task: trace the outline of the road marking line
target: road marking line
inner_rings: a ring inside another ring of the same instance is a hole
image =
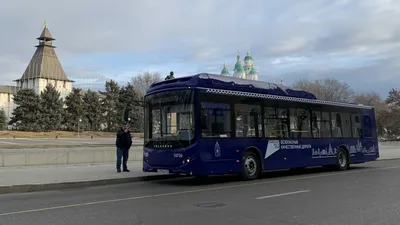
[[[18,143],[12,142],[0,141],[0,143],[7,144],[17,144],[17,145],[21,143]]]
[[[51,207],[34,209],[28,210],[17,211],[4,213],[0,213],[0,217],[11,215],[23,214],[26,213],[47,211],[52,210],[69,208],[101,204],[109,203],[126,201],[150,198],[179,195],[186,194],[203,192],[216,190],[220,190],[240,187],[253,186],[265,184],[293,181],[309,179],[342,175],[367,172],[395,169],[400,168],[400,166],[393,166],[391,167],[387,167],[361,170],[336,172],[328,174],[315,175],[311,176],[306,176],[294,178],[290,178],[274,180],[259,182],[248,183],[233,185],[215,187],[199,189],[159,194],[139,196],[124,198],[90,202],[65,205]]]
[[[258,200],[271,198],[284,196],[297,194],[302,193],[310,192],[310,190],[302,190],[300,191],[290,192],[278,194],[265,196],[259,197],[254,198]]]
[[[47,141],[49,140],[41,139],[28,138],[24,139],[27,140],[35,142],[35,141],[38,142],[42,142]]]

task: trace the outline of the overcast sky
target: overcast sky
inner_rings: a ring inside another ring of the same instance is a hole
[[[332,77],[349,83],[355,91],[377,91],[385,98],[390,88],[397,88],[400,81],[400,25],[400,1],[390,0],[309,0],[305,1],[293,0],[199,0],[195,1],[181,0],[117,0],[109,1],[87,0],[50,1],[28,0],[3,1],[0,8],[0,75],[3,84],[11,84],[13,79],[20,78],[35,50],[36,40],[43,28],[43,22],[47,19],[50,32],[57,39],[54,43],[57,47],[56,52],[69,78],[77,81],[76,85],[91,87],[103,87],[106,79],[115,79],[120,82],[125,82],[138,73],[146,71],[161,72],[166,75],[173,70],[178,77],[201,72],[220,73],[223,63],[226,63],[231,73],[239,50],[242,60],[248,50],[253,55],[260,80],[275,82],[280,82],[281,77],[286,85],[302,78],[314,79]]]

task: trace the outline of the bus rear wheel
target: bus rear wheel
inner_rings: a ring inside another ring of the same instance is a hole
[[[250,151],[246,151],[243,156],[242,165],[242,175],[244,180],[253,180],[258,178],[260,174],[261,170],[261,165],[260,161],[258,157],[255,153]]]
[[[349,158],[346,150],[342,148],[340,148],[337,153],[337,164],[336,166],[337,170],[347,170],[349,167]]]

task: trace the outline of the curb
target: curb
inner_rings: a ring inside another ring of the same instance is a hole
[[[400,158],[400,157],[395,157],[397,158],[387,158],[379,159],[379,158],[375,161],[382,161],[395,160],[399,160]]]
[[[65,182],[59,183],[37,184],[28,184],[5,186],[0,186],[0,194],[23,193],[35,192],[46,191],[58,190],[69,189],[75,189],[93,187],[97,186],[112,185],[118,184],[131,183],[143,181],[153,181],[169,179],[176,178],[181,175],[167,174],[162,175],[156,175],[135,177],[119,178],[107,179],[87,181]]]

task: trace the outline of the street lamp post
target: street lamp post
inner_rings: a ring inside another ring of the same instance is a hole
[[[128,117],[127,119],[127,123],[126,126],[130,127],[130,120],[132,119]]]
[[[79,119],[78,126],[78,138],[80,138],[80,124],[82,121],[82,119]]]

